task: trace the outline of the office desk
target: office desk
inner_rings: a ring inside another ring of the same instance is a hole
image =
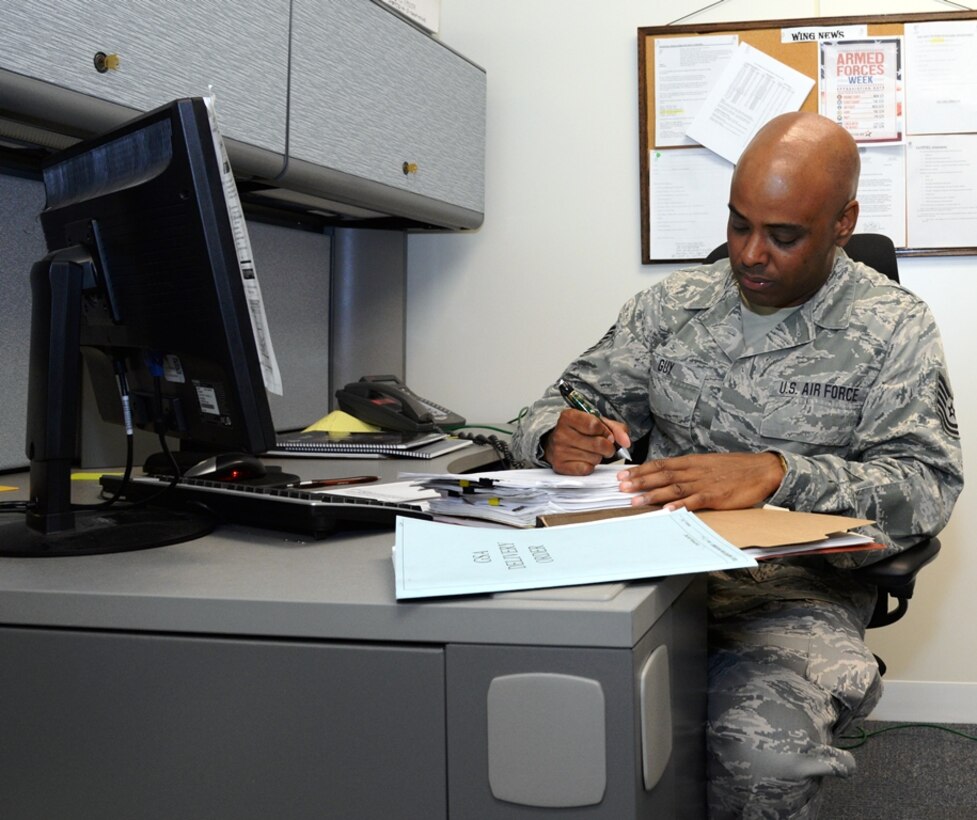
[[[191,818],[354,818],[358,820],[560,817],[564,818],[704,817],[705,617],[704,579],[690,577],[416,603],[394,601],[390,531],[364,531],[308,542],[270,531],[228,526],[199,541],[132,553],[74,558],[0,559],[0,816],[7,820]],[[309,477],[379,471],[386,479],[421,465],[407,461],[366,462],[293,460],[279,463]],[[477,468],[486,456],[472,449],[428,464],[437,471]],[[655,737],[671,718],[671,736]],[[645,789],[646,767],[657,782]]]

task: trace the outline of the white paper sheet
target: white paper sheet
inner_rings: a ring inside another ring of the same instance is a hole
[[[907,185],[908,221],[907,234],[909,246],[919,248],[942,247],[965,247],[977,244],[977,135],[958,135],[914,137],[907,144]]]
[[[649,151],[649,246],[651,259],[702,259],[714,248],[725,241],[730,184],[733,170],[733,164],[705,148],[678,148]]]
[[[719,35],[704,37],[677,37],[657,38],[655,42],[655,146],[662,147],[696,144],[686,135],[686,131],[710,90],[718,81],[724,68],[735,52],[739,41],[737,35]]]
[[[226,150],[219,128],[215,107],[215,97],[209,96],[204,98],[209,118],[213,141],[221,171],[222,183],[242,280],[264,384],[267,390],[277,395],[283,395],[281,373],[273,347],[261,290],[256,271],[244,214]]]
[[[857,229],[861,233],[880,233],[890,237],[896,247],[906,247],[906,174],[905,145],[893,145],[860,147],[861,172],[857,196],[860,206]]]
[[[690,137],[731,162],[735,163],[752,136],[768,121],[778,115],[799,109],[814,85],[814,80],[746,43],[741,43],[719,80],[702,105],[687,132]]]
[[[415,482],[405,481],[374,484],[345,486],[333,489],[313,490],[324,495],[351,496],[375,500],[389,503],[416,504],[423,509],[427,509],[427,502],[438,497],[438,492],[423,487]]]
[[[755,561],[718,535],[685,509],[669,513],[664,511],[560,527],[507,531],[491,528],[475,528],[399,517],[393,556],[397,599],[404,599],[598,583],[757,566]]]
[[[904,34],[906,45],[906,86],[907,126],[910,134],[977,132],[977,20],[961,21],[946,21],[906,24]]]

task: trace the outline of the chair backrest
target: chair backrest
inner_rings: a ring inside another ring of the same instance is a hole
[[[883,274],[895,282],[899,282],[899,278],[896,251],[893,243],[889,237],[881,234],[865,233],[861,234],[853,234],[844,248],[849,257],[856,261],[861,262]]]
[[[854,260],[866,264],[894,281],[899,281],[896,251],[893,242],[886,235],[871,233],[852,234],[845,248],[846,254]],[[729,256],[727,243],[723,243],[711,252],[703,262],[709,264]]]

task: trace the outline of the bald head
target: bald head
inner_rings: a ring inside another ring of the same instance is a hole
[[[826,202],[837,203],[839,208],[856,197],[860,168],[860,159],[856,143],[849,133],[838,124],[820,115],[809,112],[792,112],[773,118],[757,132],[742,154],[734,171],[734,176],[741,174],[761,174],[773,183],[796,188],[817,190]]]
[[[745,299],[755,307],[775,308],[799,305],[813,296],[827,280],[833,268],[837,248],[846,244],[855,228],[859,210],[856,196],[860,164],[857,146],[851,136],[833,121],[812,113],[796,112],[774,118],[756,134],[736,164],[731,184],[727,236],[732,272]]]

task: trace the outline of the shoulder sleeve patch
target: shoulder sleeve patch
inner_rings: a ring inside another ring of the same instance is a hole
[[[940,373],[938,378],[937,391],[937,412],[941,426],[945,433],[954,438],[959,438],[959,430],[956,419],[953,395],[949,383],[944,374]]]

